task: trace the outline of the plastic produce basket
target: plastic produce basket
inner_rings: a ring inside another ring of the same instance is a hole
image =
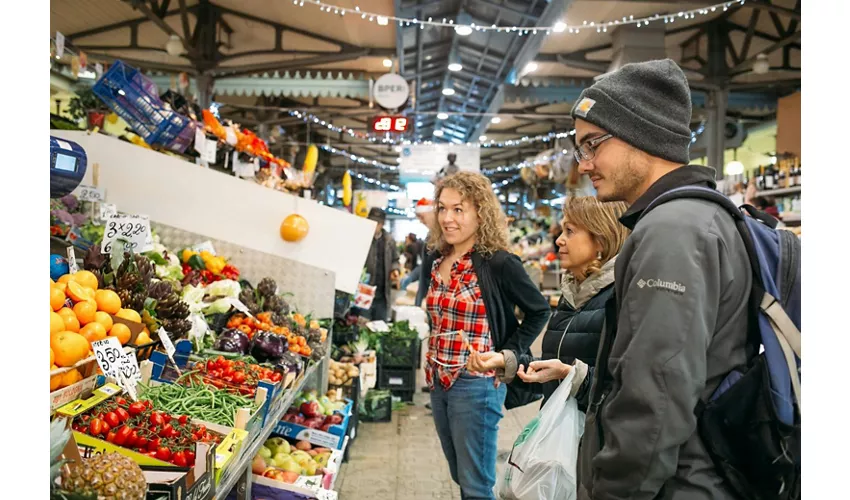
[[[381,340],[381,350],[378,356],[378,363],[383,368],[419,368],[420,340],[416,337],[407,339],[396,339],[386,338]]]
[[[132,129],[149,144],[158,144],[182,153],[189,145],[194,135],[195,124],[192,120],[166,107],[159,98],[156,85],[138,70],[126,65],[120,61],[116,61],[101,77],[91,89],[100,98],[103,103],[122,118]]]

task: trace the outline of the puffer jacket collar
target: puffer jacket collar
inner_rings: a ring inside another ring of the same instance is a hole
[[[577,309],[581,307],[602,290],[610,285],[614,282],[616,256],[604,264],[601,269],[580,283],[575,280],[570,274],[565,273],[562,279],[561,286],[562,297],[573,309]]]

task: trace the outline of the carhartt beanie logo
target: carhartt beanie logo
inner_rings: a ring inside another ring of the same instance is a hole
[[[692,110],[691,97],[687,79],[678,65],[671,58],[623,65],[620,69],[605,76],[583,91],[572,110],[572,116],[590,122],[633,146],[654,156],[683,164],[689,163],[689,149],[691,141],[690,125]]]

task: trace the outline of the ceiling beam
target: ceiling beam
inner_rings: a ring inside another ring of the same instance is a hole
[[[185,49],[191,56],[197,56],[197,49],[191,44],[188,39],[181,36],[169,25],[164,21],[164,17],[160,17],[157,13],[153,12],[149,6],[137,0],[123,0],[132,7],[142,13],[145,17],[162,31],[171,36],[175,36],[179,38]]]
[[[749,0],[742,6],[747,8],[763,10],[777,14],[781,14],[792,19],[801,20],[801,12],[797,9],[789,9],[772,4],[769,0]]]
[[[800,41],[801,39],[801,32],[796,32],[795,34],[788,37],[773,44],[760,52],[756,55],[749,57],[730,69],[730,73],[732,73],[746,69],[746,68],[750,68],[757,58],[759,54],[765,54],[768,55],[775,51],[780,49],[785,46]]]

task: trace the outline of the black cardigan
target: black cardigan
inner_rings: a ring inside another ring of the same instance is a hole
[[[518,257],[505,251],[498,251],[492,255],[481,254],[476,251],[471,256],[485,306],[491,337],[495,351],[508,349],[518,354],[530,354],[530,346],[546,325],[550,315],[550,307],[547,300],[531,280]],[[507,409],[518,407],[539,399],[539,396],[516,385],[510,384],[505,403]],[[423,297],[430,287],[432,265],[439,255],[435,251],[425,256],[420,281],[420,293]],[[524,313],[524,321],[520,324],[514,312],[517,307]]]

